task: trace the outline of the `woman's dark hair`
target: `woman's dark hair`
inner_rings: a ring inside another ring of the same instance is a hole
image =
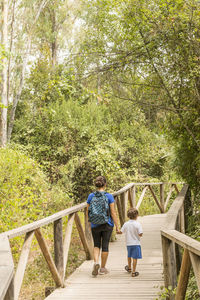
[[[106,184],[106,178],[103,176],[98,176],[95,180],[95,186],[98,188],[104,187]]]
[[[136,219],[136,218],[139,214],[138,210],[135,208],[130,208],[127,213],[127,217],[130,219]]]

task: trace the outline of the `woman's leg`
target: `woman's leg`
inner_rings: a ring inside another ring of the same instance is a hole
[[[94,244],[94,248],[93,252],[94,256],[94,264],[93,268],[92,273],[93,276],[97,276],[98,275],[99,267],[100,269],[99,260],[101,244],[101,232],[100,232],[98,227],[96,228],[92,228],[92,233]]]
[[[107,261],[109,250],[109,244],[112,233],[113,227],[110,226],[106,224],[105,226],[105,230],[103,231],[102,232],[102,246],[101,263],[101,268],[105,268]]]
[[[94,256],[94,262],[96,262],[96,264],[99,260],[101,245],[101,232],[97,226],[96,228],[92,228],[92,235],[94,243],[94,248],[93,252]]]
[[[99,262],[100,250],[100,248],[96,247],[94,247],[93,252],[94,258],[94,262],[97,263]]]
[[[102,250],[101,257],[101,268],[105,268],[105,267],[107,260],[108,256],[108,252],[103,252]]]

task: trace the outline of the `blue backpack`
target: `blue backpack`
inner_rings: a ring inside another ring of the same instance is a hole
[[[88,212],[89,222],[93,223],[94,224],[99,224],[99,225],[108,223],[110,216],[110,210],[109,201],[107,197],[106,196],[106,192],[97,192],[99,191],[95,192],[90,204]]]

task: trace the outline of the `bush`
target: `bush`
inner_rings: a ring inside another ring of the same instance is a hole
[[[61,190],[51,189],[46,176],[43,172],[38,164],[21,151],[8,148],[4,149],[0,149],[0,207],[1,213],[0,224],[1,232],[9,230],[42,218],[53,213],[58,209],[65,209],[64,205],[69,204],[69,200]]]

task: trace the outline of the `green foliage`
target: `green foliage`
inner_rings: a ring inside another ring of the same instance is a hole
[[[39,61],[32,71],[23,94],[24,101],[19,106],[12,142],[23,144],[30,155],[42,165],[51,182],[57,184],[75,197],[75,201],[84,201],[88,193],[93,187],[93,178],[100,174],[104,174],[108,179],[110,190],[116,189],[131,180],[138,180],[146,177],[159,178],[164,175],[164,169],[167,163],[163,158],[167,155],[169,150],[164,138],[149,130],[144,115],[139,108],[133,108],[131,102],[124,100],[110,99],[110,101],[103,101],[97,105],[96,100],[96,95],[78,83],[71,70],[67,71],[66,67],[60,66],[52,73],[46,61]]]
[[[161,288],[161,292],[159,294],[158,298],[155,300],[165,300],[169,298],[170,296],[174,296],[176,293],[176,289],[174,289],[170,286],[167,288],[166,288],[162,286]]]
[[[5,149],[0,149],[0,203],[1,217],[0,222],[1,232],[15,228],[39,219],[53,213],[64,204],[64,195],[59,189],[51,191],[46,177],[37,163],[33,160],[27,157],[24,153],[17,150],[7,148]],[[65,201],[69,202],[68,197]]]

